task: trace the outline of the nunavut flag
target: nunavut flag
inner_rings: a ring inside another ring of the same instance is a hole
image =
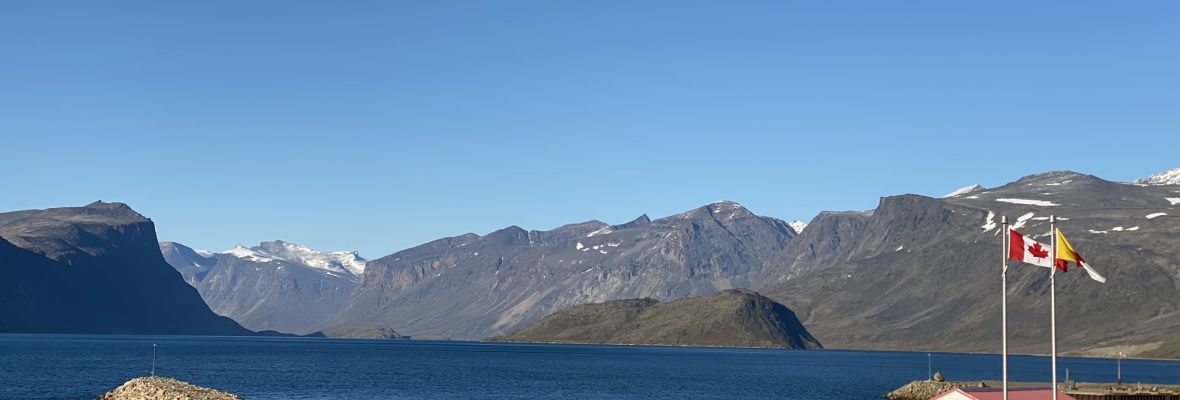
[[[1040,243],[1028,238],[1014,230],[1009,230],[1010,234],[1009,243],[1009,258],[1014,260],[1052,269],[1053,265],[1051,255],[1052,247]]]
[[[1060,229],[1055,232],[1057,240],[1057,251],[1056,255],[1057,263],[1056,267],[1066,272],[1069,262],[1073,262],[1078,266],[1082,268],[1086,271],[1090,278],[1101,283],[1105,283],[1106,279],[1089,266],[1079,253],[1076,252],[1064,236]]]

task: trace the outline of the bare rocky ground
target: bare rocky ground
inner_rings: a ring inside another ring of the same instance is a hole
[[[883,399],[890,400],[927,400],[952,388],[961,387],[978,386],[978,381],[973,384],[965,382],[948,382],[926,381],[913,381],[885,395]]]
[[[97,400],[241,400],[240,396],[210,388],[202,387],[174,379],[162,377],[139,377],[131,380],[111,391],[99,396]]]
[[[1129,395],[1148,396],[1171,395],[1180,394],[1180,386],[1175,385],[1141,384],[1126,384],[1118,385],[1110,383],[1062,383],[1063,390],[1068,394],[1107,395]],[[883,398],[887,400],[928,400],[952,388],[987,387],[997,388],[1001,387],[1001,383],[997,381],[944,381],[923,380],[911,382],[887,394]],[[1009,388],[1034,387],[1049,387],[1050,383],[1042,382],[1013,382],[1009,381]]]

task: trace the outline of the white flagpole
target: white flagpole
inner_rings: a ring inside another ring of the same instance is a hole
[[[1051,230],[1050,234],[1052,247],[1051,252],[1051,273],[1050,277],[1051,287],[1051,338],[1052,336],[1051,349],[1052,387],[1052,400],[1058,400],[1057,379],[1057,356],[1055,326],[1055,275],[1057,258],[1056,253],[1058,245],[1056,235],[1056,220],[1055,215],[1050,215]]]
[[[1006,337],[1007,327],[1006,320],[1007,316],[1006,305],[1006,272],[1008,268],[1008,249],[1010,237],[1008,221],[1006,216],[1002,216],[1001,219],[1003,236],[1002,239],[1002,272],[1001,276],[1002,280],[1002,382],[1003,400],[1008,400],[1008,369],[1007,342]]]

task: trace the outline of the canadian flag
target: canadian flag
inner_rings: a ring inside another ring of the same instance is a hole
[[[1051,256],[1053,250],[1052,246],[1045,245],[1030,239],[1026,239],[1023,235],[1014,230],[1009,230],[1010,234],[1009,243],[1009,253],[1008,257],[1013,260],[1020,261],[1047,268],[1053,268]]]

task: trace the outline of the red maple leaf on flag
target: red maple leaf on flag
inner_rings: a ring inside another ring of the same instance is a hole
[[[1046,258],[1049,254],[1047,250],[1042,247],[1040,243],[1036,243],[1032,246],[1029,246],[1028,249],[1032,255],[1036,258]]]

